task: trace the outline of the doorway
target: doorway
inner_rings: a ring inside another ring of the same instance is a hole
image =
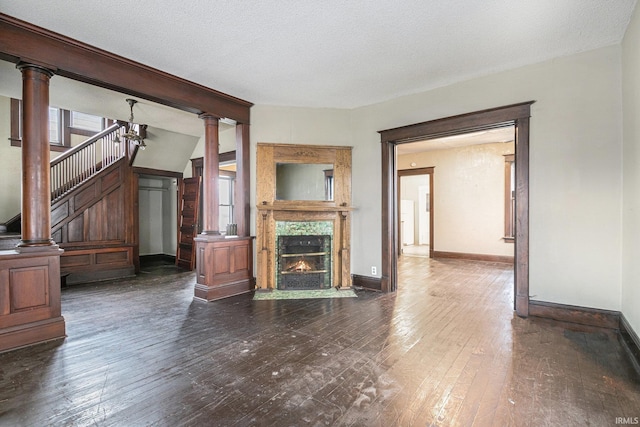
[[[434,185],[434,167],[424,167],[422,168],[398,170],[399,187],[398,198],[398,205],[400,209],[400,219],[397,250],[399,255],[405,255],[433,258],[433,245],[434,229],[433,225]]]
[[[136,222],[138,241],[138,254],[137,261],[139,266],[140,258],[150,260],[152,259],[169,263],[175,263],[178,220],[177,214],[178,206],[178,189],[183,177],[181,173],[143,168],[134,168],[134,177],[136,184],[138,207]]]
[[[381,131],[382,197],[382,266],[381,291],[394,293],[397,289],[398,271],[398,252],[397,248],[398,232],[398,209],[397,146],[403,144],[431,138],[456,135],[509,126],[515,126],[515,189],[517,202],[515,208],[514,297],[514,309],[519,316],[526,317],[529,313],[529,140],[530,108],[534,101],[522,103],[439,119]]]

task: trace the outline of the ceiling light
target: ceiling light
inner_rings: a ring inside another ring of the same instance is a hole
[[[139,133],[135,130],[141,126],[134,123],[133,107],[137,102],[137,100],[132,99],[128,98],[126,101],[130,107],[130,115],[129,122],[127,126],[127,133],[121,136],[127,140],[132,141],[136,145],[142,150],[146,149],[146,144],[144,141],[144,137]],[[114,142],[119,144],[120,140],[117,135]]]

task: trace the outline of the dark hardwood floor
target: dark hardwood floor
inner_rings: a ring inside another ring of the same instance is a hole
[[[400,289],[396,296],[358,291],[358,298],[255,301],[248,294],[210,303],[193,301],[194,275],[160,263],[145,267],[136,279],[65,288],[62,294],[68,339],[0,354],[0,425],[5,426],[252,426],[435,426],[614,426],[618,417],[640,417],[640,379],[625,355],[615,333],[513,316],[513,269],[506,264],[406,257],[400,261]]]

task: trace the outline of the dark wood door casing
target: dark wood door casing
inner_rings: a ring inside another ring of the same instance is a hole
[[[394,292],[397,288],[397,256],[398,204],[397,200],[398,188],[398,177],[396,153],[396,145],[404,143],[414,142],[422,139],[456,135],[514,125],[515,129],[516,197],[516,224],[514,280],[514,309],[519,316],[526,317],[529,313],[529,131],[531,106],[535,101],[521,103],[489,109],[380,131],[381,139],[382,195],[382,250],[381,287],[384,292]]]
[[[181,196],[180,201],[178,232],[178,238],[176,256],[176,265],[187,270],[194,270],[195,260],[194,238],[197,233],[197,227],[199,214],[201,177],[183,178],[180,191]]]

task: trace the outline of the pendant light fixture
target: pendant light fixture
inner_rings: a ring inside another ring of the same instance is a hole
[[[130,105],[130,115],[129,122],[127,126],[127,133],[121,136],[126,140],[132,141],[136,145],[143,151],[146,147],[144,137],[140,133],[136,131],[136,127],[140,127],[134,123],[134,119],[133,106],[139,101],[129,98],[125,100]],[[116,138],[114,140],[115,143],[121,143],[119,138],[116,134]]]

